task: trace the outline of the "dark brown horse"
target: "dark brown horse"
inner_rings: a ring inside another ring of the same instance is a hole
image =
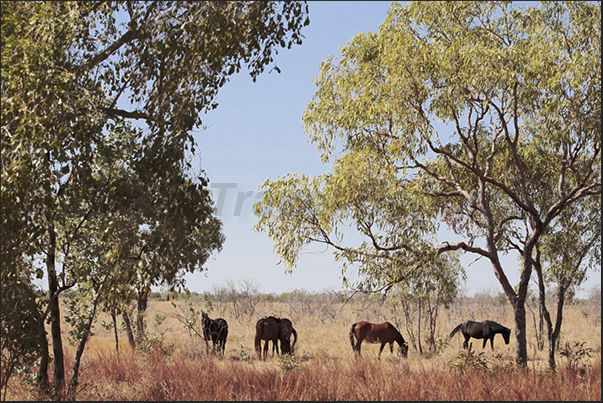
[[[468,348],[468,342],[471,337],[478,339],[483,339],[483,349],[489,339],[493,351],[493,344],[494,336],[499,333],[504,337],[505,344],[509,345],[510,334],[511,330],[504,326],[493,321],[488,320],[481,322],[469,321],[469,320],[460,324],[452,330],[449,336],[451,339],[460,329],[465,339],[463,344],[463,348]]]
[[[378,358],[379,360],[385,344],[389,343],[391,352],[393,355],[393,343],[397,342],[400,348],[400,352],[403,357],[407,357],[408,350],[408,346],[401,334],[392,324],[388,322],[377,324],[370,323],[365,321],[361,321],[353,324],[349,333],[350,341],[353,349],[360,356],[361,345],[363,341],[376,344],[381,343]],[[355,338],[357,342],[355,344]]]
[[[281,346],[281,354],[293,354],[295,345],[297,338],[297,331],[293,328],[291,320],[287,318],[281,318],[270,316],[269,318],[273,319],[277,322],[279,329],[279,339]],[[273,354],[275,347],[278,355],[278,346],[273,345]],[[293,344],[291,344],[291,338],[292,334],[294,337]]]
[[[202,311],[202,324],[203,334],[206,344],[207,351],[209,351],[209,340],[212,341],[213,350],[218,353],[224,354],[226,341],[228,333],[228,326],[226,320],[222,318],[215,319],[210,319],[206,313]]]
[[[269,342],[273,341],[273,356],[274,354],[274,346],[276,346],[279,339],[280,333],[279,325],[274,317],[263,317],[257,321],[256,325],[255,348],[256,352],[258,355],[258,359],[266,359],[267,355]],[[261,343],[263,339],[265,343],[263,350],[263,358],[262,355],[262,350]]]

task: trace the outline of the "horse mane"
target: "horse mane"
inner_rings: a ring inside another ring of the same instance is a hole
[[[505,326],[494,321],[488,320],[484,321],[487,322],[491,325],[492,325],[496,328],[506,332],[510,332],[511,330],[512,329],[508,328]]]

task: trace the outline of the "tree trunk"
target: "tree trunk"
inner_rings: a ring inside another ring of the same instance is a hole
[[[411,310],[409,305],[409,301],[405,298],[401,298],[401,304],[403,308],[405,322],[406,324],[406,329],[410,338],[409,342],[412,343],[413,348],[415,348],[418,352],[418,348],[416,344],[416,338],[414,334],[413,325],[412,327]]]
[[[48,279],[49,288],[48,292],[49,296],[49,311],[51,322],[51,334],[53,345],[53,352],[54,382],[56,390],[60,391],[63,389],[65,381],[64,360],[61,331],[60,314],[60,310],[58,294],[59,285],[55,265],[56,237],[55,229],[53,224],[49,224],[48,230],[49,240],[46,265],[47,265]]]
[[[119,342],[118,337],[117,322],[115,308],[112,308],[111,312],[111,316],[113,323],[115,340],[115,344],[118,362],[119,360]]]
[[[537,346],[539,351],[543,351],[544,347],[544,339],[542,335],[544,331],[544,314],[543,309],[541,305],[539,305],[539,316],[538,331],[538,335]]]
[[[421,314],[422,312],[421,307],[422,303],[421,302],[421,298],[419,298],[418,301],[418,319],[417,336],[418,346],[419,352],[421,356],[423,355],[421,339]]]
[[[565,295],[567,287],[560,281],[558,293],[557,310],[557,315],[554,330],[550,332],[549,341],[548,357],[549,367],[552,369],[556,369],[555,355],[555,351],[557,344],[562,324],[564,303],[565,299]]]
[[[139,290],[138,294],[137,305],[138,312],[137,313],[137,339],[141,340],[145,338],[144,327],[144,319],[146,312],[148,301],[148,296],[150,287],[146,286]]]
[[[78,384],[79,367],[80,367],[81,360],[87,340],[89,336],[95,316],[99,300],[101,295],[101,291],[106,280],[108,276],[107,275],[96,292],[96,296],[94,299],[93,304],[92,311],[87,321],[84,333],[81,339],[76,352],[72,376],[70,383],[70,392],[74,391]]]
[[[436,296],[436,300],[433,306],[430,302],[428,311],[429,313],[429,331],[430,329],[429,338],[429,351],[437,352],[435,336],[437,329],[437,320],[439,308],[439,302]]]
[[[516,301],[513,305],[515,325],[516,349],[516,364],[520,367],[527,367],[527,346],[526,323],[526,319],[525,300],[519,302]]]
[[[525,307],[531,274],[535,266],[532,256],[534,250],[538,253],[537,241],[543,229],[534,223],[534,231],[530,236],[525,245],[523,252],[524,259],[523,266],[520,275],[520,280],[517,294],[512,298],[510,298],[514,312],[516,344],[516,363],[519,367],[523,368],[527,367],[528,356],[527,351],[526,309]],[[535,269],[538,273],[538,268]]]
[[[126,334],[130,345],[134,350],[136,347],[136,345],[132,330],[131,324],[127,311],[124,310],[123,314],[122,312],[122,317],[124,321],[126,330]]]
[[[65,380],[64,367],[64,360],[61,331],[59,297],[59,285],[56,270],[56,230],[54,224],[54,210],[55,212],[54,199],[50,177],[51,175],[51,162],[50,151],[46,152],[46,162],[48,166],[48,176],[46,184],[45,217],[48,225],[47,230],[48,242],[46,254],[46,264],[48,280],[48,297],[49,295],[48,308],[49,318],[51,322],[51,334],[53,345],[53,365],[54,369],[53,376],[55,390],[60,393],[63,389]]]
[[[542,273],[542,268],[540,258],[540,251],[536,247],[536,258],[534,264],[534,268],[537,274],[539,293],[539,309],[541,313],[541,320],[544,319],[547,329],[548,351],[548,361],[549,367],[554,373],[556,370],[556,364],[554,355],[555,353],[555,348],[556,338],[559,333],[554,331],[550,314],[546,306],[546,297],[543,274]],[[560,288],[560,297],[564,296],[562,289]],[[559,307],[559,301],[563,306],[563,302],[559,299],[558,304]]]
[[[41,316],[38,323],[39,328],[40,348],[40,366],[38,372],[37,383],[42,390],[46,390],[49,385],[48,372],[49,356],[49,352],[47,334],[45,327],[45,317]]]

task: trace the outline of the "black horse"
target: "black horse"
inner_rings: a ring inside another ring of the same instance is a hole
[[[281,354],[293,354],[295,345],[297,338],[297,331],[293,328],[291,320],[287,318],[283,318],[272,316],[270,316],[269,319],[273,319],[278,325],[279,330],[279,334],[278,339],[280,340],[281,348]],[[278,347],[275,342],[273,345],[273,354],[275,347],[277,354],[279,354]],[[293,334],[293,344],[291,344],[291,337]]]
[[[228,325],[225,319],[221,318],[215,319],[210,319],[206,313],[202,311],[202,322],[203,334],[206,344],[207,351],[209,351],[209,340],[211,340],[213,344],[213,349],[218,353],[224,354],[226,341],[228,333]]]
[[[482,348],[484,348],[488,340],[490,340],[492,351],[493,349],[493,344],[494,336],[498,333],[502,334],[506,344],[509,345],[510,334],[511,330],[504,326],[493,321],[487,320],[482,322],[468,321],[463,322],[453,329],[449,336],[451,339],[460,329],[465,339],[463,344],[463,348],[468,348],[468,342],[471,337],[478,339],[484,339]]]

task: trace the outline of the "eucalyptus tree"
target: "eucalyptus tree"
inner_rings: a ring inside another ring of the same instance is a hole
[[[601,200],[599,195],[599,199],[582,200],[582,203],[576,203],[559,215],[555,226],[543,234],[536,247],[533,258],[539,292],[538,297],[541,317],[545,324],[548,343],[548,362],[551,369],[556,370],[555,352],[562,326],[564,305],[571,299],[577,288],[588,278],[588,271],[600,270],[601,264]],[[546,286],[554,288],[556,300],[554,325],[546,301]]]
[[[295,173],[263,184],[264,198],[255,205],[256,229],[267,232],[288,271],[293,269],[302,248],[314,241],[330,245],[343,265],[344,277],[347,268],[357,268],[361,282],[371,289],[384,289],[409,280],[439,254],[456,250],[487,259],[514,311],[517,365],[527,365],[525,302],[533,267],[533,258],[524,258],[516,288],[508,278],[509,268],[504,267],[500,257],[520,245],[522,256],[532,257],[543,233],[557,224],[556,218],[577,203],[600,196],[601,81],[600,4],[591,2],[551,2],[517,6],[510,2],[409,2],[404,6],[395,2],[378,32],[360,33],[340,49],[340,57],[330,56],[320,66],[316,92],[303,115],[305,132],[326,163],[333,162],[332,172],[315,177]],[[443,222],[455,233],[439,231]]]
[[[178,251],[174,248],[194,244],[185,236],[200,237],[203,233],[179,234],[172,216],[189,207],[186,203],[201,203],[211,216],[205,178],[191,178],[189,155],[196,152],[192,130],[202,126],[201,114],[216,107],[216,95],[231,75],[246,67],[253,80],[273,63],[278,49],[302,43],[301,29],[308,24],[307,7],[304,2],[8,2],[2,4],[2,99],[1,128],[2,154],[2,273],[25,275],[22,265],[10,265],[4,258],[5,248],[11,248],[11,256],[44,262],[34,270],[38,278],[48,277],[48,295],[45,315],[49,315],[53,347],[54,385],[59,392],[65,381],[60,319],[59,294],[80,284],[85,288],[94,264],[111,265],[111,256],[85,264],[83,248],[75,244],[86,238],[100,240],[101,236],[87,233],[101,212],[117,217],[130,206],[104,196],[112,193],[116,178],[104,172],[93,160],[120,133],[134,136],[139,148],[126,157],[128,170],[135,172],[149,204],[143,217],[150,218],[151,207],[164,209],[152,217],[162,231],[150,231],[151,242],[142,234],[137,238],[139,248],[153,242],[154,249],[147,249],[153,269],[148,276],[161,276],[168,282],[177,280],[179,270],[203,269],[201,262],[216,245],[214,241],[194,245],[196,249]],[[124,222],[108,219],[104,230],[109,234]],[[191,220],[182,230],[198,229],[199,221]],[[188,193],[196,195],[186,202],[174,199]],[[85,249],[96,258],[103,247]],[[208,222],[208,231],[215,234],[219,227]],[[166,218],[173,225],[169,228],[162,226]],[[178,241],[172,249],[167,242],[174,239]],[[162,240],[160,235],[167,233],[172,237]],[[5,238],[5,225],[12,238]],[[168,260],[180,253],[172,265]],[[122,157],[108,155],[115,162]]]

